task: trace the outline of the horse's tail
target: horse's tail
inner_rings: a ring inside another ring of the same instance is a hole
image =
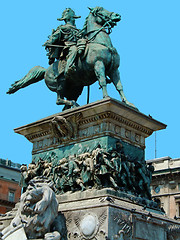
[[[35,83],[43,79],[44,77],[44,75],[46,71],[46,69],[40,66],[36,66],[34,67],[21,79],[12,84],[8,91],[7,90],[7,94],[11,94],[14,93],[20,89],[30,85],[31,84]]]

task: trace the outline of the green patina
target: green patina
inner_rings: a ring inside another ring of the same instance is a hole
[[[53,159],[53,165],[56,165],[59,159],[65,158],[70,156],[71,155],[76,155],[81,154],[87,152],[91,152],[100,144],[103,149],[107,151],[112,148],[116,145],[116,143],[119,139],[112,137],[108,136],[104,136],[86,141],[81,141],[83,142],[68,145],[57,148],[52,149],[44,152],[44,151],[32,155],[32,158],[36,161],[38,161],[39,157],[46,159],[53,153],[57,156]],[[144,159],[144,150],[121,140],[122,144],[124,148],[124,155],[128,155],[132,158]]]
[[[53,30],[49,38],[44,44],[45,47],[48,52],[49,63],[50,65],[48,69],[38,66],[31,69],[27,75],[18,81],[15,82],[7,92],[9,94],[16,92],[18,90],[43,79],[50,90],[57,93],[57,102],[55,103],[65,105],[65,109],[72,107],[79,106],[76,102],[78,98],[81,94],[84,86],[89,86],[95,82],[98,81],[103,94],[103,98],[108,97],[107,88],[107,84],[112,82],[119,93],[122,100],[124,102],[130,106],[134,107],[134,105],[128,102],[124,94],[118,69],[120,64],[120,58],[116,50],[113,46],[109,35],[111,32],[113,27],[121,20],[121,16],[116,13],[107,11],[102,7],[97,7],[93,8],[89,8],[90,12],[86,19],[82,30],[76,29],[75,20],[77,17],[72,9],[68,8],[63,11],[62,18],[57,19],[66,23],[57,27],[57,29]]]
[[[151,199],[150,188],[150,182],[152,173],[154,169],[151,166],[147,167],[144,158],[144,150],[116,138],[108,136],[104,136],[91,140],[65,146],[33,155],[33,160],[26,171],[24,171],[25,183],[37,175],[47,177],[54,181],[55,186],[57,190],[57,193],[62,194],[68,191],[83,191],[91,188],[100,189],[108,187],[114,188],[118,191],[123,191],[142,197],[149,199]]]

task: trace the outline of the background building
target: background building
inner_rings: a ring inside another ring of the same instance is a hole
[[[19,185],[20,180],[21,176],[20,169],[21,164],[16,164],[7,159],[8,160],[2,159],[0,159],[0,213],[3,214],[12,209],[19,200],[21,193],[21,188]]]
[[[147,163],[152,163],[155,168],[155,170],[153,174],[151,186],[152,190],[152,195],[157,198],[160,203],[161,207],[163,207],[167,215],[168,216],[172,218],[176,218],[180,220],[180,158],[174,159],[169,158],[171,157],[163,157],[161,158],[154,159],[152,160],[148,160]]]

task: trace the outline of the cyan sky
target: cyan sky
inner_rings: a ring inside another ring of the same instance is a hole
[[[120,73],[125,93],[129,101],[133,102],[139,109],[143,113],[152,115],[152,117],[168,125],[167,129],[157,132],[157,157],[169,156],[173,158],[180,158],[180,149],[179,145],[180,128],[179,124],[180,114],[179,110],[180,72],[180,20],[179,16],[180,0],[174,0],[170,1],[164,0],[73,0],[54,0],[50,1],[44,0],[36,0],[26,1],[22,0],[12,1],[8,0],[1,3],[1,12],[0,16],[1,26],[0,46],[1,48],[1,90],[0,94],[1,106],[1,139],[0,158],[7,158],[15,162],[24,163],[29,163],[31,159],[32,144],[22,136],[14,133],[12,129],[33,122],[39,119],[61,111],[62,107],[55,105],[56,94],[50,91],[45,85],[44,81],[35,84],[21,90],[13,95],[7,95],[5,94],[11,84],[15,81],[23,77],[30,69],[36,65],[48,67],[48,63],[45,50],[42,45],[46,40],[52,29],[57,27],[60,23],[56,19],[60,17],[62,12],[66,7],[70,7],[74,9],[77,15],[83,16],[76,21],[78,28],[82,28],[85,18],[89,12],[88,7],[102,6],[108,10],[116,12],[121,14],[122,20],[113,30],[111,37],[114,47],[116,47],[120,55],[121,59]],[[154,134],[147,140],[146,159],[154,158],[155,154]],[[90,100],[91,102],[102,98],[102,93],[97,84],[90,88]],[[120,100],[119,96],[112,86],[108,86],[109,95]],[[82,105],[86,103],[86,87],[83,94],[79,99],[79,104]]]

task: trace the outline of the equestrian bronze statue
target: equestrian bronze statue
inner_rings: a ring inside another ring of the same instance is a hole
[[[44,79],[47,86],[50,90],[57,93],[57,99],[56,104],[61,105],[65,105],[64,109],[69,109],[67,108],[78,106],[77,101],[78,98],[81,94],[84,86],[89,86],[98,80],[101,89],[102,87],[103,98],[108,97],[107,88],[107,83],[112,82],[119,93],[123,102],[130,106],[134,107],[134,104],[128,102],[124,94],[122,85],[120,79],[118,68],[120,64],[120,59],[116,49],[113,46],[109,35],[111,32],[113,27],[121,20],[121,16],[116,13],[108,11],[101,7],[96,7],[94,8],[89,8],[90,12],[86,19],[82,30],[77,29],[75,23],[75,19],[79,18],[70,7],[65,9],[60,20],[64,20],[66,24],[58,26],[56,30],[53,30],[47,41],[42,45],[46,48],[50,66],[46,69],[40,66],[36,66],[30,70],[26,76],[13,84],[7,93],[12,94],[20,89]]]

